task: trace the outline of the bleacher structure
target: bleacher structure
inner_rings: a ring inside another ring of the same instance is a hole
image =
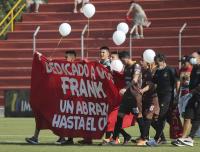
[[[22,21],[15,23],[14,32],[8,32],[7,40],[0,40],[0,106],[4,107],[4,90],[9,89],[26,89],[30,88],[31,70],[33,51],[33,46],[32,42],[33,34],[37,26],[41,27],[37,37],[37,50],[47,56],[48,58],[56,48],[56,49],[53,58],[64,58],[64,52],[69,49],[75,49],[80,57],[81,43],[81,39],[80,39],[82,30],[88,22],[87,18],[81,13],[73,14],[73,0],[48,0],[48,3],[40,6],[39,13],[24,13],[22,16]],[[200,49],[200,0],[136,0],[144,9],[149,19],[153,23],[150,27],[144,30],[144,39],[133,39],[133,58],[139,59],[145,49],[152,49],[158,52],[164,53],[167,57],[167,63],[176,67],[178,66],[178,37],[179,31],[183,24],[187,22],[187,26],[184,32],[183,30],[182,45],[183,54],[189,54],[196,50]],[[130,0],[92,0],[92,2],[96,8],[96,14],[90,21],[90,28],[89,33],[86,33],[85,46],[87,58],[91,60],[96,60],[99,55],[98,51],[101,46],[109,46],[112,51],[116,51],[129,50],[129,35],[127,35],[127,39],[125,43],[120,46],[115,45],[112,40],[112,35],[115,30],[118,23],[125,21],[125,16],[130,4],[129,5]],[[57,49],[56,46],[61,36],[58,31],[59,25],[64,22],[71,24],[72,32],[68,37],[64,38]]]

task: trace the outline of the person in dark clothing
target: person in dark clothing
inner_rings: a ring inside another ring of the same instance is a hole
[[[189,136],[185,138],[186,137],[178,138],[176,141],[172,142],[173,145],[178,146],[192,146],[194,145],[194,141],[193,139],[198,130],[200,126],[200,52],[194,52],[192,55],[192,56],[196,61],[197,62],[195,66],[194,64],[193,67],[190,77],[189,89],[192,96],[189,100],[185,110],[184,118],[187,119],[191,119],[192,127]]]
[[[140,91],[142,94],[143,95],[142,100],[142,111],[144,120],[143,133],[139,140],[136,142],[138,146],[142,146],[145,145],[149,138],[149,132],[151,124],[153,119],[157,119],[159,114],[160,108],[159,109],[158,97],[156,91],[155,86],[153,82],[153,73],[151,67],[147,62],[143,61],[141,61],[142,69],[142,88]]]
[[[156,87],[156,91],[158,95],[158,99],[160,108],[160,112],[158,118],[155,122],[156,136],[155,134],[154,140],[151,140],[147,142],[147,145],[154,146],[152,145],[157,145],[159,142],[159,140],[163,132],[164,126],[165,128],[165,123],[167,119],[169,116],[169,110],[170,106],[174,103],[172,103],[174,99],[174,91],[176,87],[176,94],[178,94],[179,88],[180,83],[178,78],[178,74],[177,74],[175,69],[171,67],[167,66],[166,62],[165,61],[165,56],[161,54],[157,54],[155,57],[155,63],[156,63],[158,67],[153,78],[153,82],[155,83]]]
[[[125,66],[124,72],[125,78],[126,87],[120,90],[120,94],[124,96],[122,96],[122,101],[120,105],[118,113],[117,122],[116,122],[113,136],[113,140],[109,143],[115,145],[115,144],[119,144],[118,140],[120,131],[121,131],[122,127],[122,123],[123,119],[126,114],[133,113],[137,118],[141,134],[142,134],[143,130],[142,128],[143,124],[142,111],[142,105],[141,107],[142,101],[142,96],[140,92],[142,76],[141,78],[141,69],[140,65],[131,60],[128,52],[124,51],[119,55],[122,62]]]

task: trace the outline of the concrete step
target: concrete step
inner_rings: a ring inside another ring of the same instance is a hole
[[[31,74],[31,67],[17,67],[17,65],[14,67],[0,67],[0,77],[4,76],[2,77],[17,76],[30,76]]]
[[[153,35],[157,37],[171,36],[175,36],[178,35],[180,28],[146,28],[144,32],[145,33],[145,37],[150,37]],[[107,38],[112,37],[113,34],[116,29],[112,29],[108,28],[107,29],[101,28],[97,29],[90,29],[89,33],[89,37],[94,38]],[[8,38],[9,40],[16,39],[20,40],[21,39],[32,39],[34,31],[30,30],[23,30],[19,31],[9,32],[8,34]],[[61,36],[58,31],[57,29],[53,30],[40,30],[40,31],[37,36],[37,39],[59,39]],[[183,34],[185,35],[183,36],[196,36],[200,35],[200,26],[196,28],[186,28]],[[80,37],[80,36],[82,32],[81,30],[72,30],[71,34],[66,38],[75,38]],[[86,34],[87,36],[87,33]]]
[[[169,46],[178,45],[178,37],[176,36],[172,36],[174,37],[147,37],[143,39],[134,39],[134,45],[138,47],[141,46]],[[68,39],[67,38],[62,40],[59,46],[58,45],[59,39],[51,39],[53,40],[46,39],[42,39],[38,41],[37,42],[37,48],[46,48],[48,47],[54,49],[59,48],[76,47],[80,47],[80,38]],[[9,40],[5,41],[5,40],[0,41],[1,48],[32,48],[33,46],[32,40],[20,39],[22,40]],[[88,47],[99,48],[100,46],[107,45],[107,46],[114,47],[115,45],[111,37],[106,39],[104,38],[86,38],[85,41],[86,47]],[[199,45],[200,37],[200,36],[183,36],[183,45]],[[126,41],[120,46],[126,47],[124,46],[129,46],[129,39],[127,37]]]
[[[12,60],[16,60],[18,62],[23,61],[23,59],[30,60],[32,59],[32,49],[24,49],[18,48],[10,49],[6,48],[8,49],[0,49],[1,62],[3,62],[5,59],[7,63],[9,61],[13,62],[10,64],[14,64],[16,62]],[[146,49],[150,48],[156,51],[156,52],[160,52],[165,54],[168,55],[178,55],[178,46],[176,45],[174,46],[138,46],[140,47],[133,46],[133,55],[140,55]],[[61,58],[64,56],[64,52],[71,49],[76,50],[77,54],[77,57],[80,57],[81,48],[79,47],[76,48],[74,47],[70,48],[60,48],[56,49],[54,54],[52,58],[57,57]],[[192,53],[194,51],[199,49],[200,45],[187,45],[189,46],[183,45],[182,48],[183,54],[187,55]],[[88,55],[88,57],[98,57],[99,49],[100,48],[86,48],[86,55]],[[53,52],[52,48],[42,48],[44,49],[39,49],[38,51],[48,57],[50,57],[54,51]],[[129,46],[123,47],[118,46],[120,47],[114,46],[116,47],[110,47],[110,50],[113,51],[118,51],[129,50]]]
[[[193,8],[182,9],[184,8],[179,8],[167,9],[169,8],[161,9],[151,9],[146,11],[146,13],[149,18],[149,19],[154,18],[158,18],[183,17],[188,17],[193,16],[191,17],[199,16],[200,7],[191,7]],[[55,20],[53,21],[60,20],[84,20],[85,18],[86,17],[82,14],[67,13],[58,13],[54,12],[56,13],[31,13],[33,14],[28,13],[23,14],[23,20],[26,21],[46,21],[51,20],[49,21]],[[128,10],[115,10],[117,11],[109,10],[104,10],[106,11],[99,12],[98,11],[92,19],[100,19],[104,18],[109,19],[116,19],[120,18],[124,19],[126,15],[127,11]],[[109,14],[109,15],[106,14],[110,13]]]
[[[145,9],[147,9],[152,8],[150,9],[157,8],[177,8],[175,7],[183,8],[187,8],[195,6],[200,6],[200,1],[198,0],[190,0],[190,3],[188,3],[188,0],[167,0],[157,1],[153,1],[149,0],[151,1],[141,1],[137,2]],[[41,6],[39,11],[42,12],[72,12],[74,7],[73,2],[72,3],[68,2],[64,1],[66,2],[58,2],[50,3],[42,5]],[[98,10],[111,10],[128,9],[130,5],[129,6],[129,1],[117,1],[119,2],[113,1],[95,1],[91,2],[95,5],[97,11]],[[106,6],[105,4],[106,2]]]
[[[150,19],[152,23],[151,27],[175,27],[181,27],[185,22],[188,23],[189,26],[199,26],[200,24],[200,17],[179,17],[177,18],[152,18]],[[65,22],[69,23],[71,25],[72,29],[83,29],[84,27],[88,22],[88,20],[65,20],[67,21],[61,20],[52,20],[54,21],[48,20],[50,21],[24,21],[20,24],[28,25],[26,24],[33,25],[44,25],[48,24],[52,26],[53,25],[57,25],[58,28],[61,23]],[[106,19],[90,20],[90,28],[113,28],[117,26],[119,22],[124,22],[125,20],[124,18],[118,19]],[[105,23],[106,21],[106,25]]]

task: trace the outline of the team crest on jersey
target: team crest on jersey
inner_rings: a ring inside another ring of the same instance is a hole
[[[168,73],[166,71],[164,74],[164,77],[168,77]]]

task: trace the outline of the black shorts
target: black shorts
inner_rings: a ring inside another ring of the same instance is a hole
[[[195,121],[200,121],[200,96],[198,95],[194,95],[188,102],[188,103],[185,110],[184,118],[187,119],[191,119]]]
[[[133,113],[133,108],[137,108],[137,102],[135,96],[133,96],[130,90],[131,89],[127,89],[122,98],[122,101],[120,105],[118,113],[119,111],[119,113],[128,114]]]
[[[160,110],[158,100],[157,94],[153,94],[149,96],[143,96],[144,98],[143,97],[142,108],[142,112],[143,116],[149,119],[151,119],[155,116],[157,117],[159,114]]]

